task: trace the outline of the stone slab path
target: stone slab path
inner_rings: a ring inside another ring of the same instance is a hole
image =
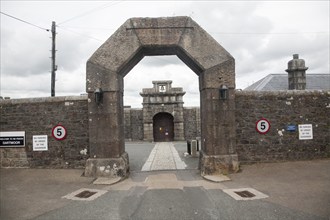
[[[184,161],[182,161],[179,155],[172,142],[160,142],[155,144],[155,146],[152,150],[147,160],[143,166],[141,171],[145,171],[164,170],[170,170],[185,169],[187,166]]]

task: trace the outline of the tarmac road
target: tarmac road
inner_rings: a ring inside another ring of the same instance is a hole
[[[95,179],[81,176],[84,170],[42,169],[0,169],[0,220],[20,219],[56,220],[115,219],[169,219],[173,220],[180,219],[254,219],[309,219],[330,219],[330,160],[321,160],[248,165],[242,166],[242,172],[230,175],[231,181],[216,183],[204,180],[196,169],[139,172],[147,158],[147,155],[138,153],[130,157],[131,167],[135,167],[131,173],[129,178],[114,185],[95,185],[91,183]],[[235,199],[224,191],[225,189],[252,188],[268,196],[267,198],[243,201]],[[104,194],[91,201],[82,201],[72,200],[62,197],[84,188],[91,190],[103,190]],[[150,153],[153,146],[141,146]],[[130,153],[138,149],[125,149]],[[192,158],[181,156],[183,160]]]

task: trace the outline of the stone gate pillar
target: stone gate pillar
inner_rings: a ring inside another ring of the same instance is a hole
[[[89,122],[89,149],[90,158],[87,160],[85,172],[85,176],[115,176],[124,177],[128,175],[129,167],[128,155],[125,151],[124,134],[124,125],[123,92],[123,77],[117,74],[113,74],[109,71],[99,67],[88,61],[87,66],[87,72],[89,73],[89,77],[87,80],[88,104]],[[100,92],[98,101],[97,92]]]
[[[211,69],[206,71],[200,76],[202,79],[202,83],[200,88],[201,98],[201,140],[202,148],[200,158],[200,167],[202,175],[216,174],[233,172],[237,172],[239,168],[238,159],[235,148],[236,142],[235,109],[235,79],[234,74],[235,68],[234,59],[232,59]],[[225,97],[221,97],[221,89],[222,87],[229,89],[225,91]]]

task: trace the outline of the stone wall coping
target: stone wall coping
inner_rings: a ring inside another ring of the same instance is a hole
[[[234,92],[238,95],[245,95],[249,96],[253,95],[260,96],[276,95],[280,96],[293,95],[326,95],[324,94],[330,95],[330,90],[290,90],[272,91],[247,91],[237,90]]]
[[[157,93],[152,92],[148,93],[144,92],[145,93],[141,93],[139,94],[143,97],[149,96],[152,97],[167,96],[178,96],[183,95],[181,96],[185,95],[186,92],[181,92],[173,91],[175,92],[171,92]]]
[[[190,109],[195,110],[193,109],[198,109],[201,107],[197,106],[186,106],[182,108],[184,109],[188,109],[189,110]]]
[[[181,92],[186,93],[183,90],[183,88],[177,87],[173,87],[169,90],[171,91],[167,91],[163,93],[164,92],[157,92],[156,93],[155,88],[143,88],[142,91],[143,94],[148,94],[146,93],[150,94],[148,93],[161,94],[159,93],[163,94],[165,93],[167,94],[176,93],[180,92],[178,93],[183,93]]]
[[[86,100],[86,102],[88,98],[87,95],[81,95],[79,96],[67,96],[49,97],[43,97],[31,98],[13,99],[4,99],[0,100],[0,105],[21,104],[34,103],[45,103],[56,102],[75,101],[81,101]]]
[[[126,110],[129,111],[134,110],[132,111],[137,110],[142,110],[142,106],[141,108],[135,107],[137,108],[126,107],[128,108],[124,108],[125,112]]]

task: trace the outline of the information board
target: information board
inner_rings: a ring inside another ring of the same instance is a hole
[[[0,132],[0,147],[25,147],[25,131],[10,131],[8,132]]]
[[[47,151],[48,149],[48,136],[46,135],[34,135],[33,138],[33,151]]]
[[[312,124],[300,124],[302,125],[298,125],[299,135],[299,140],[309,140],[313,139],[313,133]]]

